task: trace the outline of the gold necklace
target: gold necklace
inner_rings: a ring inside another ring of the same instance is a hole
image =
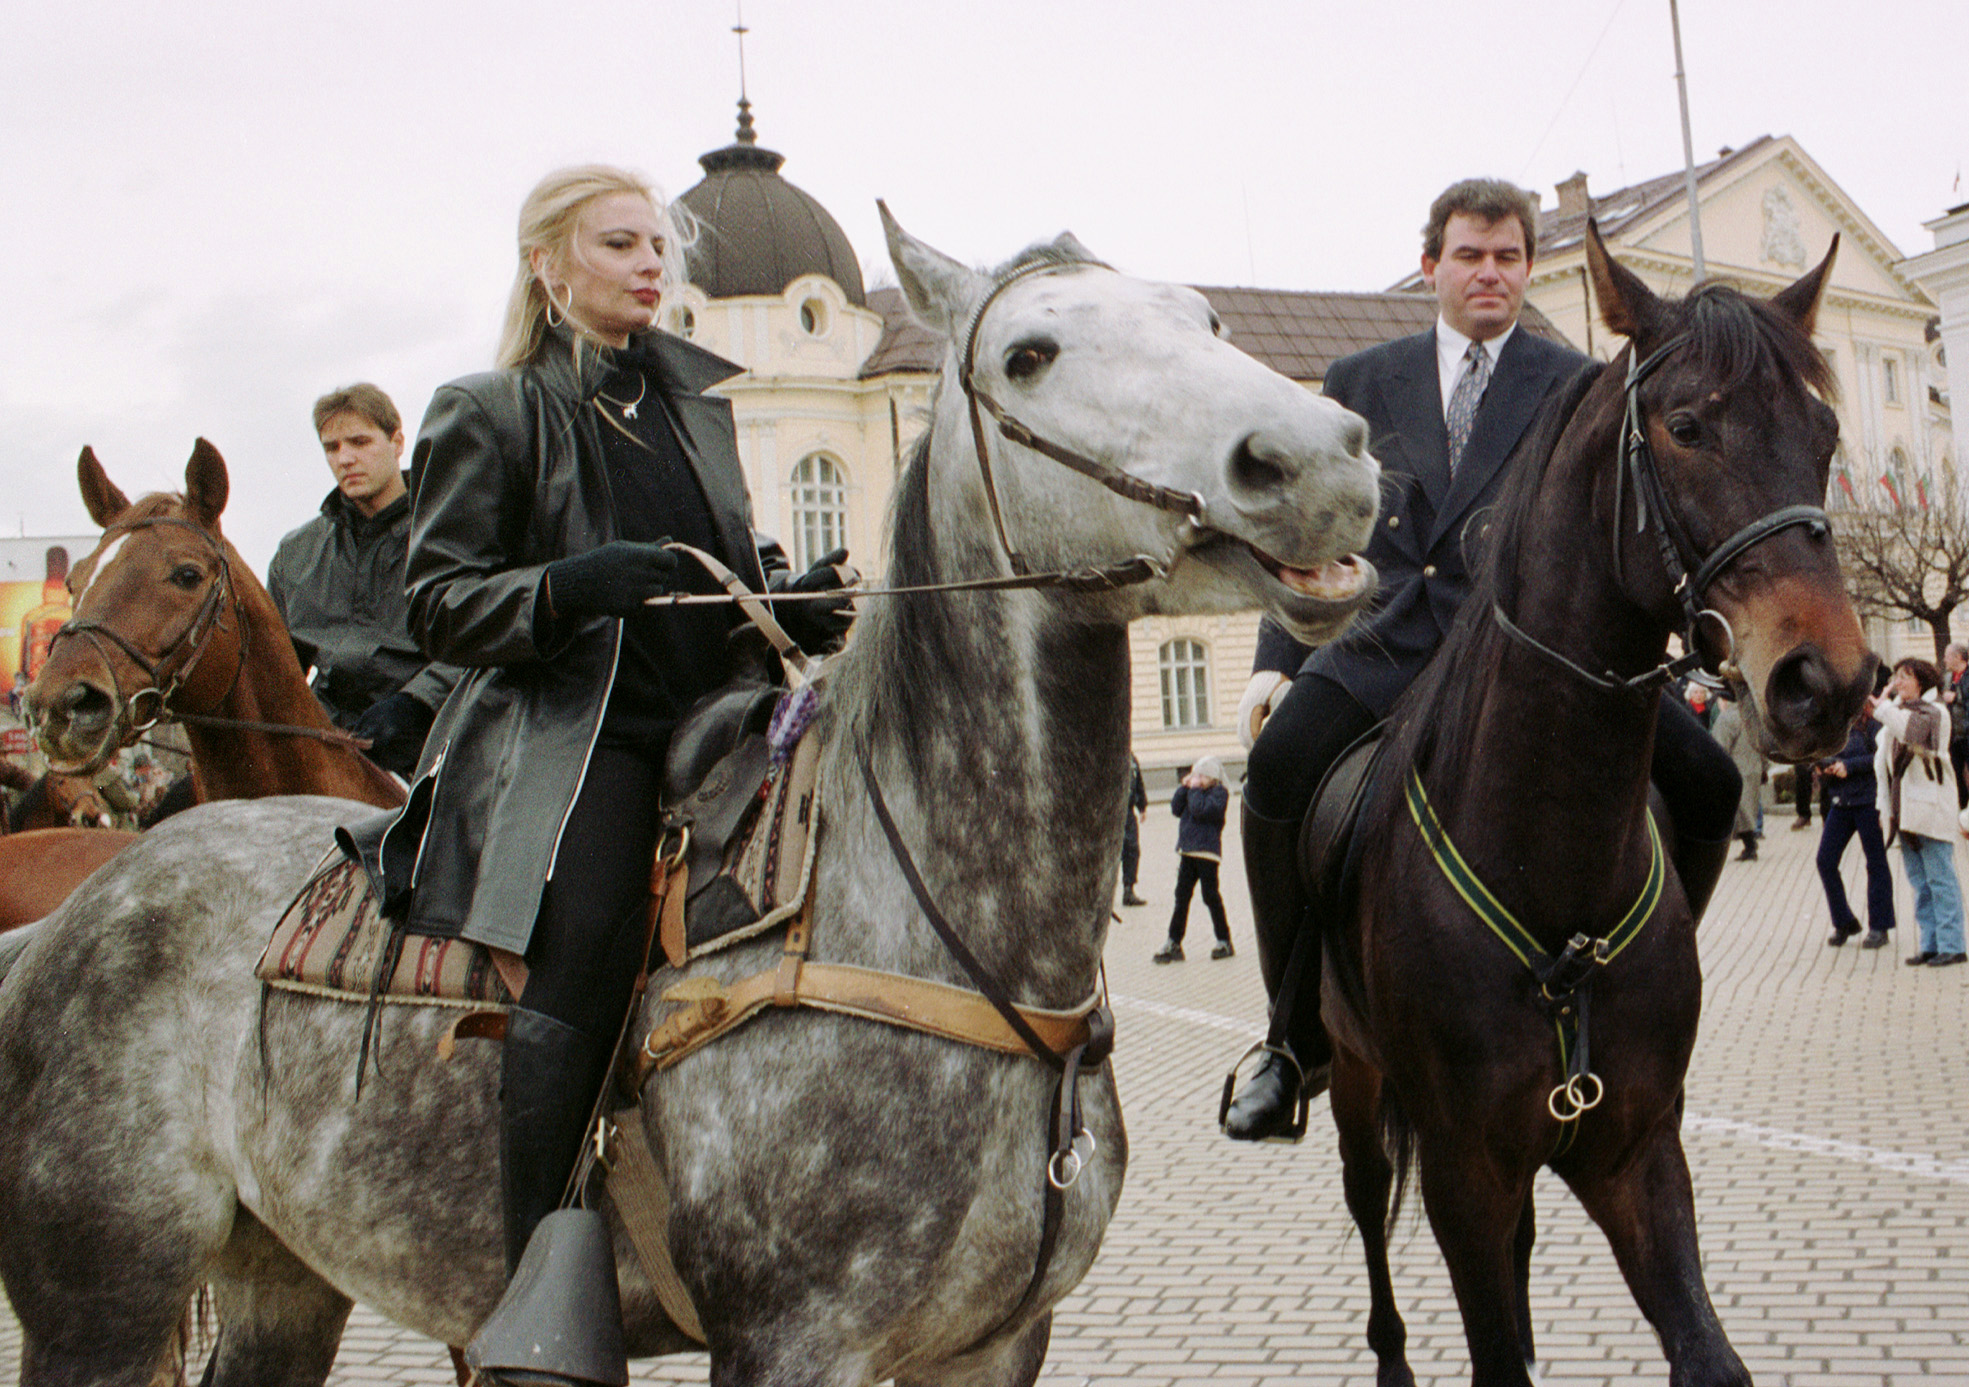
[[[614,399],[598,388],[596,397],[620,408],[624,419],[633,420],[638,417],[638,407],[647,392],[647,377],[638,372],[640,388],[635,400],[626,402]]]

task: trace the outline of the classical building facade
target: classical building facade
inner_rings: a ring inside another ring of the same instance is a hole
[[[946,342],[911,320],[897,288],[866,289],[854,250],[827,209],[780,174],[784,157],[758,144],[748,104],[742,101],[736,141],[701,157],[706,177],[679,198],[699,222],[689,284],[668,295],[662,325],[747,368],[727,386],[758,521],[801,563],[845,545],[866,574],[884,571],[887,503],[900,467],[925,426]],[[1955,473],[1934,304],[1902,268],[1902,256],[1793,141],[1766,136],[1697,170],[1709,270],[1767,294],[1815,264],[1836,230],[1843,238],[1818,337],[1841,383],[1842,487],[1863,500],[1888,487],[1912,495]],[[1661,293],[1686,293],[1692,278],[1684,181],[1677,173],[1599,196],[1580,173],[1559,186],[1557,206],[1546,210],[1524,321],[1528,329],[1609,358],[1619,347],[1597,323],[1583,268],[1585,216],[1594,214],[1614,251]],[[1233,714],[1249,674],[1257,616],[1144,619],[1132,629],[1135,748],[1152,781],[1172,785],[1177,769],[1210,752],[1240,766]],[[1436,302],[1413,274],[1384,293],[1326,293],[1202,286],[1235,343],[1282,374],[1316,391],[1335,358],[1432,325]],[[1883,647],[1920,639],[1882,630]]]

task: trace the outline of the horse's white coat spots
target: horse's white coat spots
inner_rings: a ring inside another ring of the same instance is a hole
[[[120,550],[129,538],[129,533],[124,533],[112,541],[101,553],[82,592],[76,595],[74,605],[79,606],[89,591],[114,562]]]

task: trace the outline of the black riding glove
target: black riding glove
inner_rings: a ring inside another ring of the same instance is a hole
[[[839,649],[855,617],[851,597],[843,596],[836,599],[779,603],[773,604],[773,614],[790,637],[808,654],[821,655]],[[852,579],[844,577],[838,566],[844,564],[849,551],[842,547],[822,556],[804,573],[795,578],[785,573],[776,574],[770,585],[773,592],[820,592],[839,588]]]
[[[676,579],[677,555],[663,546],[669,541],[645,542],[614,540],[584,554],[552,561],[546,568],[546,593],[553,616],[563,619],[597,616],[630,617],[642,611],[645,599],[678,590]]]
[[[400,691],[386,696],[370,707],[359,717],[351,730],[353,734],[372,742],[367,754],[376,764],[407,779],[413,774],[426,736],[434,719],[433,711],[412,695]]]

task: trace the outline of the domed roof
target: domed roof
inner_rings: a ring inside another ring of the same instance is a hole
[[[834,280],[854,306],[867,306],[859,262],[841,227],[819,202],[778,174],[785,157],[757,144],[748,100],[741,98],[736,143],[700,156],[706,177],[677,199],[698,219],[700,235],[688,254],[690,280],[712,298],[779,295],[797,277],[815,272]]]

